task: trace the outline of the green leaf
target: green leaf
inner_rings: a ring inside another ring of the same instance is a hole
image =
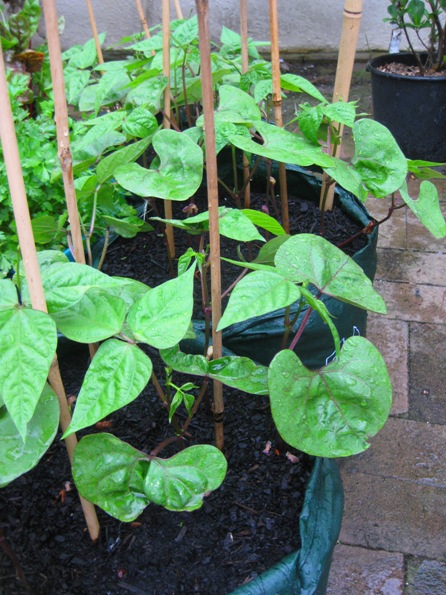
[[[120,296],[127,286],[135,283],[135,280],[116,277],[111,277],[89,266],[77,263],[67,263],[57,263],[46,268],[42,272],[42,279],[49,312],[53,314],[75,305],[89,289],[95,287],[105,289],[111,294],[116,296]]]
[[[189,270],[177,278],[168,281],[151,290],[144,296],[130,309],[127,320],[136,339],[160,349],[168,348],[177,344],[185,335],[189,327],[192,315],[193,303],[193,283],[196,264],[194,263]]]
[[[141,140],[119,149],[115,150],[100,161],[96,169],[98,183],[102,184],[112,177],[118,167],[137,160],[151,143],[151,137],[149,137]]]
[[[227,464],[225,457],[216,447],[209,445],[197,445],[189,447],[168,459],[152,458],[148,472],[144,479],[144,492],[150,501],[163,506],[168,510],[177,511],[190,511],[200,508],[203,503],[203,498],[207,493],[216,489],[220,486],[226,474]]]
[[[24,442],[6,408],[0,406],[0,432],[2,447],[0,451],[0,489],[35,466],[52,443],[57,431],[59,423],[59,404],[56,396],[47,383],[38,401],[33,415],[27,426],[26,437],[26,442]]]
[[[103,215],[102,218],[108,227],[112,228],[116,233],[122,237],[127,238],[132,238],[136,236],[139,231],[141,231],[141,227],[145,225],[144,231],[150,231],[154,228],[141,220],[138,224],[127,221],[124,219],[119,219],[115,217],[107,216]]]
[[[85,43],[83,47],[81,52],[73,56],[70,60],[70,65],[74,66],[80,69],[85,69],[93,66],[96,60],[97,56],[95,40],[92,38]],[[99,35],[99,39],[101,44],[105,41],[105,34],[103,33]]]
[[[280,80],[281,84],[281,88],[287,90],[294,92],[303,92],[320,101],[323,103],[328,103],[324,97],[313,84],[303,77],[289,73],[281,75]]]
[[[84,498],[100,507],[107,513],[124,522],[130,522],[137,518],[150,502],[143,492],[143,478],[149,463],[146,455],[110,434],[101,433],[87,436],[81,439],[75,449],[72,465],[73,478],[80,493]]]
[[[279,222],[269,215],[265,213],[251,209],[242,209],[242,213],[247,216],[252,223],[257,226],[277,236],[283,235],[286,233],[284,229]]]
[[[172,130],[161,130],[153,135],[153,147],[160,159],[160,166],[156,169],[146,169],[136,164],[125,165],[115,170],[115,176],[119,184],[131,192],[143,197],[148,196],[172,200],[185,200],[194,194],[202,182],[203,160],[203,151],[188,136]]]
[[[331,121],[337,122],[345,125],[352,128],[354,124],[356,115],[356,109],[355,102],[345,102],[340,100],[335,103],[324,105],[322,109],[325,116]]]
[[[160,111],[162,103],[163,93],[167,85],[168,79],[164,75],[160,75],[141,82],[138,86],[129,91],[125,103],[148,107],[153,113],[157,113]]]
[[[357,197],[363,202],[367,201],[368,193],[367,188],[365,187],[360,173],[355,170],[353,166],[337,158],[334,158],[334,166],[325,169],[326,173],[336,181],[343,188]]]
[[[304,105],[301,109],[298,115],[298,119],[299,127],[303,135],[312,143],[318,143],[319,138],[318,133],[323,120],[323,111],[321,105],[314,106]]]
[[[261,113],[255,101],[250,95],[239,89],[230,85],[222,85],[219,90],[219,105],[215,115],[216,122],[231,122],[234,124],[251,124],[262,119]],[[203,118],[197,120],[197,125],[202,126]]]
[[[144,138],[155,133],[158,128],[158,123],[154,115],[147,109],[143,107],[137,107],[131,111],[129,115],[124,119],[123,126],[123,131],[131,136],[139,138]]]
[[[87,160],[92,157],[97,157],[103,153],[107,148],[124,143],[126,139],[125,135],[115,130],[116,124],[112,122],[101,122],[94,126],[85,134],[72,144],[73,156],[76,161],[80,161]]]
[[[63,310],[60,310],[53,314],[58,330],[64,334],[68,339],[82,343],[93,343],[105,340],[121,331],[127,311],[125,302],[111,293],[105,288],[91,287],[82,295],[81,299],[72,306]]]
[[[291,350],[283,350],[277,354],[270,365],[268,380],[272,414],[279,433],[288,444],[312,455],[324,457],[341,457],[356,454],[368,448],[368,439],[376,434],[384,424],[390,412],[392,400],[392,389],[388,371],[381,355],[373,345],[362,337],[350,337],[345,342],[339,358],[320,370],[312,371],[306,368]]]
[[[55,323],[46,313],[30,309],[20,308],[0,311],[0,357],[2,364],[0,368],[0,396],[7,408],[9,413],[21,436],[25,439],[28,423],[32,417],[38,401],[43,390],[56,349],[57,341],[57,336]]]
[[[46,215],[42,215],[31,220],[32,227],[34,238],[35,243],[40,244],[46,244],[52,241],[55,236],[58,232],[58,226],[56,218],[54,216]]]
[[[286,235],[281,235],[268,241],[266,244],[261,247],[257,256],[252,262],[257,264],[261,264],[266,265],[270,267],[274,267],[274,261],[275,255],[278,249],[285,241],[289,239],[290,235],[284,234]]]
[[[404,182],[408,171],[407,161],[389,130],[381,124],[371,119],[363,119],[356,122],[353,127],[353,135],[355,142],[355,153],[352,162],[356,170],[361,176],[363,182],[368,191],[375,197],[380,198],[387,196],[399,189]]]
[[[8,310],[17,308],[18,304],[18,297],[17,290],[13,282],[9,279],[0,279],[0,311],[4,310]]]
[[[300,290],[294,283],[278,273],[265,271],[255,271],[239,281],[233,290],[227,306],[221,319],[217,330],[221,331],[234,323],[243,321],[253,317],[262,315],[290,305],[300,298]]]
[[[267,379],[267,368],[255,363],[250,358],[235,356],[226,356],[210,361],[201,355],[194,355],[181,352],[177,346],[159,352],[166,364],[173,369],[179,372],[200,376],[205,376],[220,381],[224,384],[250,394],[261,395],[268,394]]]
[[[288,279],[297,283],[309,281],[321,292],[358,307],[380,313],[386,313],[386,306],[382,298],[373,288],[372,283],[360,267],[347,255],[322,237],[310,234],[299,234],[292,237],[278,249],[275,259],[275,263],[279,272]]]
[[[125,523],[134,520],[150,502],[160,504],[170,510],[180,511],[197,509],[202,505],[203,497],[210,491],[219,487],[226,473],[227,463],[222,453],[215,447],[208,445],[199,445],[188,448],[169,459],[151,458],[110,434],[95,434],[83,438],[76,447],[73,460],[73,477],[82,496]]]
[[[306,139],[271,124],[264,122],[255,122],[254,127],[261,136],[264,142],[261,145],[253,140],[238,134],[233,134],[229,136],[229,141],[238,148],[246,152],[251,153],[282,162],[303,166],[318,165],[322,167],[330,167],[333,163],[333,159],[324,153],[321,146],[311,143]]]
[[[84,71],[75,70],[69,77],[65,72],[66,85],[67,99],[67,103],[71,105],[77,105],[80,95],[86,86],[89,81],[90,77],[90,73],[88,70]]]
[[[446,223],[441,211],[437,188],[430,181],[423,181],[421,184],[418,198],[414,200],[410,197],[406,182],[400,189],[400,194],[404,201],[423,225],[431,232],[434,237],[438,238],[442,238],[446,237]]]
[[[70,424],[63,437],[67,436],[81,429],[94,424],[113,412],[121,408],[135,400],[147,384],[150,379],[152,371],[152,363],[148,356],[136,346],[113,338],[101,344],[88,369],[79,394],[77,398],[74,413]]]

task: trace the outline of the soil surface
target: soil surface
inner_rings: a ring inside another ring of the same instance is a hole
[[[413,65],[409,65],[396,62],[395,62],[377,67],[377,70],[388,73],[401,75],[406,76],[424,76],[429,78],[436,77],[442,77],[446,76],[446,71],[445,69],[438,71],[429,71],[423,74],[418,66]]]
[[[37,467],[0,491],[0,594],[5,595],[33,594],[68,595],[140,593],[154,595],[183,593],[224,594],[245,583],[299,547],[299,514],[305,487],[312,465],[312,458],[292,450],[279,438],[272,421],[267,397],[254,397],[225,388],[225,455],[228,461],[228,474],[222,486],[205,499],[202,509],[189,513],[173,513],[151,504],[135,523],[122,523],[98,510],[102,530],[99,542],[94,546],[89,539],[64,446],[59,436]],[[173,432],[167,423],[167,413],[150,386],[138,399],[88,431],[109,431],[144,452],[148,452]],[[170,276],[162,229],[130,239],[118,239],[110,248],[103,270],[110,274],[134,277],[154,287]],[[291,232],[319,232],[320,214],[312,203],[290,197]],[[61,370],[68,395],[77,395],[88,363],[88,352],[81,350],[61,358]],[[191,425],[189,444],[214,442],[210,387],[208,393]],[[341,242],[360,230],[338,208],[326,216],[326,225],[335,244]],[[174,236],[179,256],[190,245],[198,247],[196,238],[177,231]],[[223,241],[221,253],[236,259],[237,242]],[[224,268],[223,285],[227,286],[239,271]],[[254,195],[252,208],[266,207],[262,195]],[[361,235],[349,248],[357,251],[365,241]],[[162,363],[153,358],[159,378],[163,378]],[[182,205],[176,205],[175,217],[183,217]],[[202,211],[204,196],[198,196],[197,207]],[[269,211],[274,211],[274,204],[268,204]]]

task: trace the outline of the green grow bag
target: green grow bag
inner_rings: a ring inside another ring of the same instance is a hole
[[[326,590],[333,552],[340,532],[343,510],[343,488],[337,463],[334,459],[316,458],[307,487],[299,526],[301,541],[301,548],[247,584],[234,591],[231,595],[322,595]]]
[[[264,365],[269,365],[276,353],[280,351],[283,332],[284,308],[265,315],[232,325],[222,332],[223,346],[237,355],[248,357]],[[334,344],[330,330],[317,313],[313,311],[303,333],[294,350],[304,364],[311,369],[319,368],[325,365],[334,352]],[[332,316],[341,340],[356,334],[364,336],[366,332],[367,311],[324,295],[322,299]],[[287,166],[288,192],[304,199],[315,201],[318,205],[321,182],[317,177],[296,166]],[[372,220],[364,206],[353,195],[341,188],[336,189],[335,200],[345,213],[365,227]],[[366,235],[367,244],[353,256],[353,260],[361,267],[369,278],[373,280],[376,272],[377,260],[376,248],[378,235],[378,231],[376,227],[371,234]],[[298,328],[306,312],[304,307],[293,329]],[[196,321],[195,329],[199,334],[205,329],[201,321]],[[298,304],[291,306],[292,313],[297,311]],[[294,336],[290,332],[290,342]]]

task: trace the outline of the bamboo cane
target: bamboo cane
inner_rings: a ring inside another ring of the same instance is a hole
[[[147,22],[141,2],[141,0],[136,0],[136,5],[138,13],[146,38],[148,39],[151,37]]]
[[[343,22],[334,89],[333,98],[333,102],[337,102],[341,99],[348,102],[356,50],[362,14],[362,0],[345,0],[343,15]],[[321,209],[330,210],[333,208],[334,195],[334,184],[331,184],[326,190],[324,180],[321,193]],[[343,130],[343,125],[339,125],[339,144],[331,145],[330,149],[333,156],[337,157],[340,153]],[[324,201],[324,193],[326,197]]]
[[[55,118],[57,131],[58,149],[58,155],[61,166],[73,247],[73,255],[76,261],[85,264],[85,256],[74,184],[71,149],[70,148],[68,118],[59,34],[55,0],[43,0],[43,5],[48,44],[55,105]]]
[[[240,17],[241,39],[242,72],[242,74],[247,73],[249,65],[248,46],[248,25],[247,4],[247,0],[240,0]],[[244,208],[250,208],[250,186],[249,182],[250,174],[249,161],[245,153],[243,153],[243,174],[245,190],[244,191]]]
[[[101,45],[99,39],[94,14],[91,2],[91,0],[86,0],[89,16],[92,31],[97,53],[99,63],[103,65],[104,61]]]
[[[17,229],[24,267],[32,305],[34,309],[47,313],[47,309],[33,236],[30,215],[26,195],[11,107],[9,100],[2,48],[0,43],[0,104],[1,108],[0,129],[0,135]],[[58,398],[60,413],[60,425],[63,433],[67,428],[71,419],[65,392],[60,373],[56,355],[52,362],[49,373],[49,381]],[[99,535],[99,525],[94,507],[91,503],[80,497],[83,510],[91,539],[96,542]],[[70,461],[72,460],[73,452],[77,442],[76,436],[72,434],[65,441]]]
[[[163,45],[163,74],[167,77],[168,81],[167,85],[164,91],[164,108],[163,129],[170,129],[171,102],[170,99],[170,0],[163,0],[162,7],[162,23]],[[175,256],[174,232],[172,226],[166,226],[166,234],[169,253],[172,260]],[[172,203],[169,199],[164,201],[165,209],[165,217],[172,220]]]
[[[76,262],[83,264],[86,262],[74,183],[72,156],[70,147],[68,117],[60,42],[58,30],[57,15],[55,0],[43,0],[43,5],[48,44],[55,108],[55,115],[59,160],[61,164],[65,195],[73,247],[73,254]],[[89,344],[91,358],[93,358],[98,348],[98,344]]]
[[[214,108],[210,52],[210,37],[208,19],[208,0],[196,0],[199,31],[199,40],[205,135],[207,184],[209,219],[210,250],[211,288],[212,312],[212,329],[213,355],[214,359],[222,357],[222,339],[221,332],[216,331],[221,315],[221,280],[220,257],[220,242],[218,212],[218,181],[216,151],[214,117]],[[224,411],[223,388],[221,382],[213,381],[215,431],[216,445],[221,450],[224,444],[224,432],[223,419]]]
[[[183,18],[183,14],[180,5],[179,0],[174,0],[174,4],[176,12],[177,18],[178,19],[182,20]]]
[[[279,48],[278,23],[277,0],[269,0],[270,20],[271,50],[272,73],[273,81],[273,101],[275,120],[277,126],[282,127],[282,104],[280,78],[280,63]],[[290,231],[289,222],[288,199],[285,163],[279,163],[279,178],[281,199],[282,221],[286,234]]]

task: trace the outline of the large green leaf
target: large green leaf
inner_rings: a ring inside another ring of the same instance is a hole
[[[260,270],[251,273],[239,281],[232,292],[230,299],[218,326],[218,330],[222,330],[235,323],[243,321],[253,317],[262,315],[290,305],[300,298],[300,290],[296,285],[279,273]]]
[[[142,351],[137,346],[114,339],[110,339],[102,344],[95,355],[88,369],[78,396],[72,420],[64,436],[65,437],[83,428],[94,424],[113,412],[123,407],[137,398],[149,381],[152,371],[152,364],[150,358]]]
[[[227,464],[225,457],[216,447],[209,445],[196,445],[188,448],[168,459],[155,458],[151,460],[148,472],[144,479],[144,493],[151,501],[173,511],[191,511],[201,507],[206,493],[217,489],[221,484],[226,474]]]
[[[381,296],[374,290],[371,282],[360,267],[347,255],[322,237],[311,234],[299,234],[292,237],[279,248],[275,257],[275,263],[279,272],[288,279],[298,283],[309,281],[321,292],[361,308],[381,313],[386,313],[386,306]]]
[[[137,518],[149,503],[143,489],[143,478],[147,470],[149,463],[147,455],[135,449],[128,444],[109,434],[102,433],[87,436],[81,439],[75,449],[72,464],[73,477],[80,494],[89,501],[99,506],[109,514],[124,522],[130,522]]]
[[[399,189],[404,182],[408,171],[407,161],[389,130],[381,124],[371,119],[363,119],[356,122],[353,127],[353,134],[355,142],[355,153],[352,162],[356,170],[360,175],[365,186],[372,195],[379,198],[387,196]]]
[[[7,408],[9,413],[21,436],[25,439],[28,423],[31,419],[45,384],[50,366],[56,350],[57,336],[55,323],[46,313],[36,310],[21,308],[0,311],[0,396]]]
[[[251,209],[243,209],[241,212],[249,218],[249,220],[257,226],[262,228],[277,236],[285,235],[286,233],[284,229],[276,219],[267,214],[263,212]]]
[[[437,238],[442,238],[446,237],[446,223],[440,207],[437,188],[430,181],[423,181],[421,184],[418,198],[414,200],[410,197],[406,182],[400,189],[400,194],[404,201],[423,225]]]
[[[333,158],[334,160],[333,166],[325,169],[326,173],[336,181],[344,189],[353,194],[363,202],[367,201],[368,193],[367,188],[364,186],[362,178],[359,172],[357,172],[351,164],[347,163],[342,160],[337,158]]]
[[[114,175],[115,170],[119,167],[127,163],[134,162],[147,148],[151,142],[152,137],[150,136],[146,138],[114,151],[101,160],[97,167],[97,179],[98,183],[102,184]]]
[[[172,200],[185,200],[194,194],[202,182],[203,160],[203,151],[188,136],[172,130],[160,130],[154,134],[152,144],[160,159],[160,166],[156,169],[146,169],[135,163],[124,165],[115,170],[115,176],[119,184],[131,192],[143,197],[155,197]]]
[[[312,455],[324,457],[339,457],[348,456],[364,451],[369,445],[368,438],[374,436],[384,424],[389,414],[392,400],[392,389],[388,371],[381,355],[371,343],[362,337],[350,337],[344,344],[339,358],[320,370],[311,371],[304,366],[294,352],[285,349],[276,355],[270,366],[268,380],[272,414],[279,433],[288,444]]]
[[[177,371],[184,373],[200,376],[206,376],[220,381],[226,385],[251,394],[264,395],[268,393],[267,380],[267,368],[257,364],[247,357],[231,356],[227,356],[209,361],[204,356],[182,353],[177,346],[160,351],[160,355],[168,366]]]
[[[128,114],[124,120],[123,125],[123,131],[131,136],[139,138],[145,138],[155,133],[158,127],[158,123],[155,117],[147,108],[141,107],[137,107]]]
[[[177,344],[186,334],[192,317],[193,301],[193,282],[196,265],[194,264],[191,268],[175,279],[170,280],[151,290],[144,296],[130,309],[127,320],[135,338],[139,341],[145,342],[159,349],[169,348]]]
[[[229,135],[229,141],[238,148],[246,152],[251,153],[282,162],[303,166],[318,165],[322,167],[330,167],[333,163],[333,159],[324,153],[321,146],[310,142],[304,138],[273,125],[265,122],[255,122],[254,127],[263,139],[261,144],[243,135],[233,134]]]
[[[59,406],[57,398],[47,383],[37,404],[33,415],[27,426],[26,442],[24,442],[5,407],[0,407],[0,440],[1,444],[0,455],[0,489],[35,466],[52,443],[58,428],[59,420]]]
[[[262,116],[260,111],[254,99],[247,93],[231,85],[222,85],[219,90],[219,105],[215,115],[216,122],[230,122],[234,124],[251,124],[260,121]],[[197,125],[203,126],[203,119],[198,119]]]
[[[83,295],[91,288],[96,287],[106,289],[114,295],[119,295],[127,284],[132,284],[134,280],[111,277],[91,267],[82,264],[68,263],[55,264],[46,268],[42,273],[42,279],[49,312],[52,314],[73,306],[82,299]]]
[[[82,343],[92,343],[104,340],[120,332],[123,325],[127,310],[125,302],[111,293],[105,288],[91,286],[73,306],[52,314],[58,329],[69,339]]]
[[[290,73],[281,75],[280,80],[281,84],[281,88],[287,90],[294,92],[303,92],[317,99],[323,103],[328,103],[324,97],[313,84],[303,77]]]
[[[73,462],[73,476],[81,495],[124,523],[134,520],[150,502],[158,503],[170,510],[180,511],[197,509],[202,505],[203,497],[210,491],[219,487],[226,473],[227,463],[222,453],[215,447],[208,445],[199,445],[188,448],[168,459],[151,458],[110,434],[95,434],[83,438],[76,447]]]

